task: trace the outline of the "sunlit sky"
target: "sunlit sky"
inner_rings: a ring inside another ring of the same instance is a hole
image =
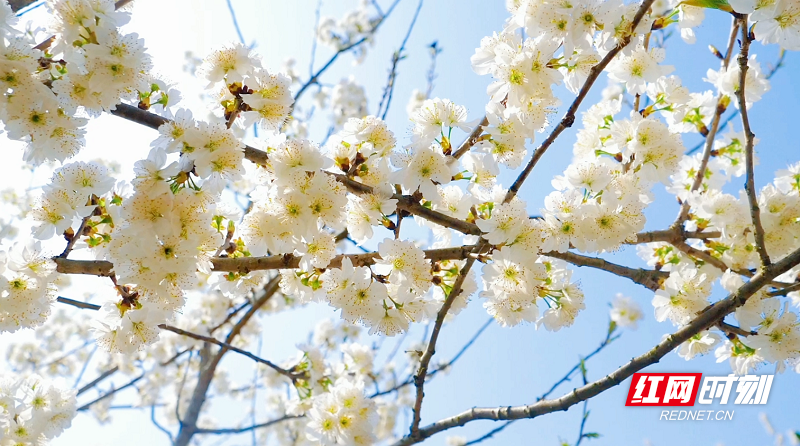
[[[427,385],[422,425],[473,407],[530,404],[578,361],[579,357],[593,351],[606,333],[609,303],[618,292],[636,298],[647,315],[637,331],[628,332],[587,364],[589,380],[599,379],[659,342],[664,334],[674,331],[670,323],[657,323],[652,316],[652,292],[629,281],[591,270],[579,269],[574,272],[586,293],[586,309],[571,328],[552,333],[527,325],[507,329],[492,324],[447,376],[439,376]],[[473,74],[468,60],[483,37],[502,29],[507,13],[502,0],[427,0],[407,46],[408,58],[400,62],[394,102],[386,120],[402,143],[408,140],[409,122],[404,108],[413,88],[425,89],[429,58],[426,47],[436,40],[441,48],[433,97],[448,98],[468,108],[470,120],[481,118],[487,98],[485,91],[490,79]],[[752,407],[727,405],[721,409],[735,410],[734,421],[716,422],[658,421],[659,408],[624,408],[629,381],[591,400],[586,431],[601,433],[600,439],[583,440],[596,445],[756,445],[773,443],[757,420],[759,412],[766,412],[778,430],[800,429],[796,398],[800,395],[800,376],[792,372],[775,377],[768,405]],[[158,72],[178,83],[186,106],[202,117],[208,107],[200,98],[202,84],[183,72],[186,50],[200,57],[221,44],[238,39],[226,0],[136,0],[131,21],[124,30],[143,36]],[[269,70],[279,70],[285,58],[296,58],[298,70],[307,79],[317,0],[231,0],[246,42],[253,45]],[[797,53],[788,54],[784,67],[772,78],[772,90],[754,107],[750,121],[761,143],[756,148],[761,161],[755,172],[758,187],[771,181],[775,171],[800,159],[792,112],[800,107],[800,91],[792,81],[800,76]],[[374,113],[384,86],[392,52],[400,45],[418,1],[403,0],[378,34],[363,64],[355,66],[351,55],[342,56],[322,79],[330,85],[352,74],[367,88],[369,112]],[[73,421],[73,427],[52,443],[56,446],[169,444],[166,436],[151,425],[149,411],[122,410],[113,414],[113,422],[100,426],[92,417],[82,413]],[[698,30],[698,44],[686,45],[676,35],[667,42],[667,61],[691,91],[702,91],[711,87],[702,81],[708,68],[718,69],[719,62],[706,48],[709,43],[721,48],[726,44],[730,20],[724,12],[709,11],[705,23]],[[90,122],[86,149],[76,159],[111,158],[120,162],[123,177],[130,177],[133,161],[146,157],[154,132],[109,115]],[[295,355],[294,345],[305,340],[320,317],[338,317],[327,306],[315,305],[262,319],[264,357],[280,359]],[[537,419],[519,421],[482,445],[557,445],[562,440],[575,443],[582,410],[578,407]],[[551,178],[562,172],[571,159],[575,129],[566,131],[544,156],[520,194],[534,214],[543,204],[542,198],[552,191]],[[488,318],[477,298],[470,307],[444,328],[437,350],[437,359],[450,359]],[[705,374],[728,374],[728,363],[716,364],[713,355],[688,362],[671,353],[660,363],[645,369],[654,372],[701,372]],[[647,229],[662,229],[672,222],[678,207],[673,198],[657,185],[656,204],[647,209]],[[498,425],[482,420],[431,438],[425,445],[444,445],[448,434],[477,438]],[[213,406],[208,413],[223,425],[237,423],[248,409],[225,403]],[[358,0],[323,0],[321,14],[337,17],[358,5]],[[242,383],[252,375],[252,364],[242,358],[227,358],[224,364]],[[21,148],[0,136],[7,165],[19,166]],[[612,255],[616,262],[638,267],[643,265],[632,246]],[[46,175],[32,179],[19,169],[18,175],[3,175],[2,186],[21,181],[36,186],[46,182]],[[777,48],[754,44],[752,50],[764,66],[777,58]],[[207,444],[250,444],[250,436],[239,436],[220,443],[220,438],[210,438]],[[311,137],[319,140],[327,132],[328,122],[322,119],[312,129]],[[597,100],[606,80],[601,79],[581,110]],[[319,46],[316,61],[317,68],[332,55],[330,49]],[[24,16],[43,24],[47,20],[42,7]],[[577,377],[555,392],[554,396],[565,394],[580,384]],[[697,143],[700,136],[691,133],[684,138],[688,148]],[[514,173],[504,173],[500,180],[506,187],[513,181]],[[420,340],[422,327],[415,327],[407,340]],[[558,95],[568,104],[572,97],[562,89]],[[82,288],[101,286],[89,278]],[[385,9],[390,1],[378,0]],[[771,367],[758,372],[771,373]]]

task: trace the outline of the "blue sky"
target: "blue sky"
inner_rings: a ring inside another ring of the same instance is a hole
[[[656,344],[673,326],[654,322],[650,291],[623,279],[585,269],[575,270],[586,294],[586,309],[571,328],[552,333],[526,325],[507,330],[493,324],[446,376],[440,376],[427,385],[422,425],[476,406],[518,405],[531,403],[600,342],[607,328],[609,303],[618,292],[635,297],[647,315],[637,332],[623,332],[621,338],[588,363],[588,379],[599,379]],[[485,89],[491,79],[473,74],[469,60],[481,38],[502,29],[507,13],[501,0],[427,0],[407,46],[408,58],[400,63],[393,105],[386,119],[401,143],[407,139],[409,125],[404,107],[413,88],[425,89],[429,58],[426,47],[435,40],[443,50],[438,61],[438,77],[433,94],[468,107],[470,119],[481,118],[487,98]],[[586,430],[603,435],[589,444],[604,445],[693,445],[752,445],[772,443],[757,420],[758,412],[765,411],[779,430],[800,429],[797,413],[800,377],[792,372],[776,377],[768,405],[748,408],[730,405],[721,409],[735,410],[733,422],[670,422],[658,420],[659,408],[624,408],[629,381],[591,400]],[[138,0],[129,30],[144,36],[160,72],[179,78],[186,48],[201,56],[216,45],[237,39],[225,0]],[[316,0],[232,0],[247,43],[255,41],[266,67],[278,70],[284,58],[295,57],[304,76],[309,61]],[[772,89],[751,111],[752,128],[761,142],[756,148],[761,161],[755,172],[758,187],[772,181],[775,171],[800,160],[794,118],[800,104],[800,91],[792,82],[800,72],[797,54],[788,53],[784,67],[772,78]],[[418,1],[403,0],[378,34],[364,64],[355,67],[347,54],[322,78],[330,84],[353,73],[368,91],[369,109],[373,114],[383,89],[392,52],[399,47]],[[674,36],[667,43],[667,61],[691,91],[703,91],[711,86],[702,80],[708,68],[718,69],[719,62],[706,48],[709,42],[720,48],[725,46],[731,20],[724,12],[709,11],[703,25],[697,29],[698,43],[688,46]],[[166,438],[149,425],[149,413],[116,412],[114,423],[100,428],[88,417],[82,415],[54,445],[89,444],[166,444]],[[516,423],[483,445],[557,445],[561,439],[574,443],[580,422],[580,405],[566,412]],[[335,317],[327,307],[315,306],[263,318],[265,358],[283,358],[293,354],[295,343],[303,341],[319,317]],[[542,198],[552,191],[551,177],[562,172],[570,161],[576,128],[563,133],[543,158],[519,195],[529,203],[532,214],[543,205]],[[93,124],[99,136],[89,140],[88,151],[103,152],[115,134],[128,134],[124,148],[136,159],[145,157],[153,134],[106,115]],[[435,361],[449,359],[488,318],[478,299],[442,331]],[[728,363],[716,364],[713,356],[687,362],[672,353],[646,372],[701,372],[705,374],[728,374]],[[656,186],[656,204],[647,210],[647,229],[661,229],[671,223],[679,209],[673,197]],[[337,17],[358,4],[357,0],[328,0],[323,3],[322,14]],[[448,433],[474,439],[497,426],[485,420]],[[777,58],[777,47],[756,44],[751,48],[764,66]],[[189,81],[179,87],[192,108],[204,106],[196,97],[200,87]],[[627,265],[642,266],[633,248],[625,248],[609,257]],[[225,361],[248,377],[251,364],[238,358]],[[605,80],[600,80],[580,111],[598,99]],[[578,376],[553,394],[558,397],[580,384]],[[311,133],[318,141],[327,129],[327,123],[319,122]],[[329,57],[331,50],[319,46],[317,67]],[[445,445],[446,433],[425,441],[425,445]],[[699,135],[691,134],[684,139],[688,148],[699,142]],[[212,411],[223,419],[229,408],[223,404]],[[571,99],[566,91],[560,92],[565,104],[559,110],[559,118]],[[225,444],[249,444],[249,437],[242,437]],[[515,175],[503,174],[502,183],[509,186]],[[408,338],[421,339],[420,326]],[[378,0],[386,9],[389,0]]]

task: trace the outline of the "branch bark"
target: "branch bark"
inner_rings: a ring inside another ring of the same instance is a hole
[[[651,270],[639,268],[634,269],[613,263],[600,258],[585,256],[570,252],[566,252],[562,253],[553,251],[542,255],[563,260],[568,262],[576,266],[585,266],[606,271],[621,277],[624,277],[653,291],[659,290],[664,280],[669,277],[669,273],[664,271]]]
[[[251,359],[259,363],[264,364],[274,370],[278,373],[288,378],[293,382],[304,374],[298,374],[283,368],[268,360],[259,357],[251,353],[225,342],[220,341],[215,338],[198,334],[165,324],[161,324],[157,326],[163,330],[172,332],[177,334],[208,343],[214,344],[228,350],[235,352]]]
[[[413,407],[413,418],[410,430],[410,436],[416,439],[419,435],[419,427],[421,420],[421,407],[424,396],[424,388],[425,380],[430,362],[434,354],[437,341],[445,318],[454,301],[462,291],[462,286],[465,279],[475,262],[475,258],[468,258],[464,266],[461,270],[450,293],[445,300],[440,310],[437,315],[435,322],[427,348],[421,359],[417,373],[414,377],[414,382],[416,389],[415,403]],[[481,240],[476,245],[479,251],[484,245]]]
[[[720,92],[717,97],[715,112],[712,118],[711,127],[705,137],[705,147],[701,163],[696,174],[691,187],[691,192],[695,191],[701,186],[710,159],[714,141],[720,125],[721,115],[725,112],[726,108],[724,100],[725,96]],[[727,47],[726,54],[721,63],[721,67],[724,71],[728,67],[736,40],[737,31],[739,27],[739,22],[735,17],[732,22],[730,35]],[[683,223],[689,218],[690,206],[688,200],[681,204],[680,214],[673,225],[673,228],[677,228],[682,227]]]
[[[211,260],[214,272],[236,272],[244,274],[254,271],[265,270],[294,269],[298,268],[302,257],[291,254],[269,256],[229,258],[225,257],[213,257]],[[81,274],[108,277],[113,276],[114,265],[110,262],[102,260],[74,260],[57,257],[53,259],[56,263],[58,272],[64,274]],[[424,251],[426,258],[432,261],[453,260],[466,259],[473,251],[475,246],[467,245],[448,248],[435,249]],[[374,264],[380,256],[378,251],[358,254],[344,254],[334,257],[327,268],[339,268],[343,259],[349,258],[355,266],[366,266]],[[71,302],[62,302],[72,304],[78,302],[63,298]]]
[[[196,429],[196,434],[226,435],[231,434],[238,434],[272,426],[282,422],[303,417],[301,416],[286,415],[276,419],[261,423],[241,428],[206,429],[200,428]]]
[[[762,225],[759,206],[754,183],[754,140],[755,136],[751,130],[746,101],[746,79],[748,69],[749,49],[751,41],[748,27],[747,16],[740,18],[741,38],[741,47],[738,59],[740,69],[739,84],[736,94],[738,101],[746,142],[745,146],[746,178],[745,188],[750,208],[750,213],[754,230],[755,245],[763,267],[767,266],[772,262],[766,250],[764,239],[764,229]]]

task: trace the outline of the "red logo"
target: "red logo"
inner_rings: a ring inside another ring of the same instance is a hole
[[[702,374],[698,373],[634,373],[625,406],[694,406]]]

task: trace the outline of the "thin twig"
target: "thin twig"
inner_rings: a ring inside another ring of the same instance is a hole
[[[477,143],[485,127],[488,126],[488,117],[485,116],[465,140],[451,156],[451,159],[447,159],[449,164],[454,162],[465,154]]]
[[[694,192],[702,185],[711,155],[715,138],[718,132],[721,117],[726,109],[725,95],[720,92],[717,97],[715,111],[710,124],[710,128],[705,136],[705,147],[699,168],[696,173],[691,186],[690,192]],[[733,50],[739,25],[738,19],[734,18],[732,24],[726,54],[721,63],[721,71],[725,71],[728,67]],[[684,222],[689,218],[690,208],[690,202],[687,200],[681,204],[679,215],[672,227],[677,228],[682,227]]]
[[[621,336],[621,334],[614,336],[612,336],[615,331],[615,326],[610,326],[605,338],[597,348],[583,358],[559,380],[551,386],[551,388],[539,397],[538,396],[537,401],[541,401],[545,399],[557,389],[562,384],[571,380],[572,374],[580,368],[582,362],[588,361],[591,358],[597,354]],[[492,437],[503,430],[516,421],[517,420],[509,420],[498,427],[490,431],[486,434],[474,440],[467,442],[464,446],[474,445]]]
[[[413,30],[422,7],[424,0],[420,0],[416,9],[414,15],[407,31],[400,47],[392,56],[392,63],[386,86],[385,86],[383,95],[380,101],[376,115],[380,115],[381,119],[385,120],[389,110],[395,86],[397,74],[397,67],[400,61],[404,58],[403,53],[404,50]],[[385,110],[383,107],[385,101]],[[383,114],[380,113],[383,108]]]
[[[73,250],[74,246],[80,238],[88,222],[92,215],[90,214],[83,218],[77,229],[69,240],[64,250],[59,257],[63,258],[67,258],[71,251]]]
[[[161,324],[157,326],[163,330],[169,331],[177,334],[216,345],[240,354],[260,363],[264,364],[271,368],[280,374],[285,376],[294,381],[298,378],[298,374],[282,368],[270,361],[259,357],[251,353],[222,341],[220,341],[212,337],[190,332],[179,328],[164,324]]]
[[[238,37],[241,44],[246,46],[245,40],[237,19],[235,11],[232,4],[232,0],[226,0],[229,12],[236,32]]]
[[[174,438],[172,433],[158,422],[156,418],[155,411],[156,406],[154,403],[151,407],[151,421],[154,425],[158,429],[166,435],[167,435],[171,442],[173,442]]]
[[[439,365],[436,369],[427,374],[426,379],[430,379],[440,372],[444,371],[452,367],[459,358],[468,350],[487,328],[491,325],[494,320],[493,318],[489,318],[476,332],[460,350],[447,363]],[[414,383],[414,377],[412,376],[406,380],[399,384],[389,389],[383,391],[379,391],[371,395],[370,398],[374,398],[380,396],[392,393],[402,388]],[[394,354],[399,348],[400,344],[399,342],[393,351]]]
[[[196,431],[197,434],[225,435],[232,434],[238,434],[263,428],[268,427],[281,422],[293,419],[301,418],[303,416],[293,415],[285,415],[279,418],[262,423],[240,428],[209,429],[199,428]]]
[[[430,362],[434,354],[437,341],[446,316],[454,301],[462,291],[462,286],[464,281],[470,270],[475,262],[475,258],[468,258],[465,263],[458,276],[449,295],[447,297],[437,315],[428,345],[420,361],[420,365],[414,378],[414,382],[416,389],[416,394],[415,403],[413,407],[413,420],[410,429],[410,438],[418,438],[419,434],[419,427],[421,419],[421,407],[424,395],[424,384]],[[484,246],[481,240],[477,245],[479,251]]]
[[[770,80],[784,64],[786,53],[785,49],[781,48],[779,52],[779,57],[774,65],[766,75],[764,79]],[[738,116],[740,110],[736,109],[719,125],[719,131],[725,129],[730,122]],[[705,145],[706,141],[705,138],[685,154],[690,155],[696,152]]]
[[[325,65],[314,73],[307,82],[303,84],[294,97],[294,103],[296,104],[305,91],[312,85],[316,84],[318,82],[319,78],[338,58],[342,54],[352,49],[356,48],[370,39],[377,31],[394,9],[400,0],[395,0],[386,13],[382,15],[382,16],[373,28],[362,38],[343,47],[338,49],[336,53],[327,61]]]
[[[751,41],[750,32],[746,15],[740,18],[741,27],[741,47],[738,62],[740,68],[739,85],[736,94],[739,104],[740,114],[746,141],[745,148],[746,178],[745,189],[750,208],[750,213],[754,230],[755,246],[760,258],[762,267],[770,266],[771,261],[766,249],[764,229],[762,225],[759,205],[755,188],[754,177],[754,140],[755,136],[751,130],[747,108],[746,95],[746,77],[748,69],[749,50]]]

